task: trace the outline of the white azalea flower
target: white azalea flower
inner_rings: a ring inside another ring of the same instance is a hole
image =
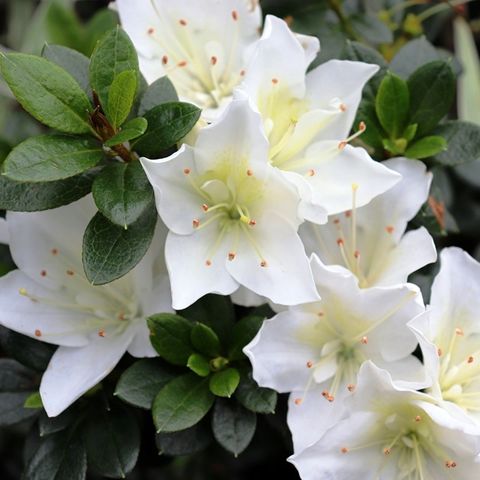
[[[259,385],[272,388],[280,392],[293,392],[290,397],[288,421],[293,437],[295,451],[299,451],[319,438],[325,430],[337,422],[344,414],[343,400],[354,388],[359,367],[368,358],[395,374],[395,378],[424,383],[423,369],[419,361],[411,355],[417,344],[416,338],[405,325],[424,310],[421,294],[414,285],[360,289],[354,276],[349,271],[324,266],[318,258],[313,255],[312,266],[321,301],[291,308],[266,321],[255,338],[244,350],[253,365],[253,375]]]
[[[87,197],[73,204],[49,211],[34,213],[7,213],[11,255],[19,269],[0,278],[0,324],[24,335],[59,346],[42,378],[40,392],[45,409],[50,417],[58,415],[83,394],[103,379],[115,366],[127,350],[134,357],[149,357],[157,355],[149,342],[149,333],[145,319],[150,314],[172,310],[167,274],[162,266],[160,237],[139,265],[123,278],[104,286],[92,286],[84,276],[82,262],[82,239],[84,231],[95,210],[91,197]]]
[[[349,415],[325,433],[319,441],[289,459],[298,469],[302,480],[350,480],[354,479],[377,480],[439,480],[443,479],[478,480],[480,465],[474,461],[480,449],[479,429],[459,411],[448,411],[437,405],[434,399],[428,395],[399,387],[385,370],[380,369],[370,362],[365,362],[359,373],[357,391],[349,398]]]
[[[5,219],[0,217],[0,244],[8,244],[9,242],[9,235],[7,226],[6,221]]]
[[[422,227],[405,233],[407,224],[416,214],[427,199],[432,177],[422,162],[404,158],[394,158],[383,163],[387,166],[402,175],[402,180],[393,188],[372,200],[368,205],[357,209],[353,197],[351,208],[344,214],[329,217],[328,224],[319,226],[309,223],[302,225],[300,232],[308,253],[316,253],[324,263],[340,265],[353,272],[357,277],[361,287],[386,286],[406,282],[409,275],[423,266],[436,260],[436,250],[433,240],[427,230]]]
[[[267,161],[268,143],[262,132],[260,116],[250,108],[247,98],[237,98],[232,102],[219,120],[201,130],[194,148],[186,145],[170,157],[158,160],[140,159],[155,190],[158,212],[170,230],[166,243],[166,260],[172,286],[173,304],[175,309],[184,309],[206,293],[232,294],[241,285],[278,303],[285,304],[297,304],[318,299],[307,257],[297,231],[300,221],[297,214],[299,200],[296,191]]]
[[[117,0],[116,4],[123,27],[131,38],[139,54],[140,68],[149,83],[166,74],[170,78],[182,99],[196,104],[202,108],[207,119],[216,117],[220,108],[225,106],[231,98],[233,90],[241,81],[254,43],[258,41],[262,18],[258,2],[239,0]]]
[[[421,344],[425,364],[430,372],[434,383],[431,390],[432,394],[456,405],[465,411],[480,424],[480,264],[460,248],[451,247],[443,250],[441,254],[441,268],[433,283],[430,306],[426,313],[413,321],[411,325]]]
[[[365,83],[378,71],[378,66],[359,62],[332,60],[325,63],[306,74],[307,69],[313,57],[298,38],[289,29],[285,22],[273,16],[267,16],[263,35],[247,68],[245,78],[240,88],[247,93],[261,114],[270,144],[269,158],[272,165],[279,168],[298,188],[302,197],[302,213],[305,219],[324,224],[327,215],[343,212],[351,206],[352,185],[356,193],[356,205],[361,206],[367,203],[375,196],[387,190],[400,180],[400,176],[371,159],[364,149],[351,147],[348,142],[358,135],[347,138],[351,129]],[[315,208],[311,205],[324,207],[322,212]],[[366,127],[362,124],[360,132]]]

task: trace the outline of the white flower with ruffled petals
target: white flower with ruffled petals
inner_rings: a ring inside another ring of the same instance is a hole
[[[262,132],[260,116],[250,108],[248,99],[241,96],[234,99],[218,121],[201,130],[194,148],[186,145],[170,157],[158,160],[140,159],[155,192],[157,208],[169,231],[166,243],[166,260],[172,286],[173,305],[175,309],[184,309],[206,293],[232,294],[241,285],[280,304],[292,305],[318,299],[307,256],[297,232],[300,221],[297,215],[299,200],[296,190],[267,161],[268,143]]]
[[[439,480],[443,479],[478,480],[480,465],[475,459],[480,450],[480,432],[477,426],[458,409],[446,409],[436,403],[435,399],[428,395],[398,386],[386,371],[380,369],[370,362],[366,362],[359,372],[357,390],[348,401],[349,413],[347,417],[328,430],[319,441],[289,459],[297,468],[303,480],[350,480],[354,479],[377,480]]]
[[[464,251],[454,246],[443,250],[441,254],[441,268],[433,283],[430,304],[426,312],[411,323],[412,330],[417,334],[421,346],[425,364],[432,377],[433,385],[429,392],[433,395],[464,409],[480,426],[480,264]]]
[[[182,100],[194,103],[203,109],[205,118],[214,119],[231,98],[233,90],[241,81],[254,44],[258,41],[261,24],[261,12],[258,2],[247,2],[243,0],[117,0],[116,4],[123,27],[131,38],[139,54],[140,68],[149,83],[165,75],[172,81]]]
[[[44,407],[49,417],[58,415],[83,394],[107,376],[126,352],[136,357],[151,357],[157,355],[150,344],[146,316],[172,310],[168,279],[161,254],[161,235],[156,235],[154,244],[140,264],[126,276],[112,283],[102,286],[92,286],[83,274],[82,257],[82,239],[86,226],[96,210],[91,198],[87,197],[70,205],[49,211],[34,213],[7,213],[7,223],[11,254],[18,268],[0,278],[0,324],[20,333],[58,346],[42,378],[40,392]]]
[[[267,16],[263,35],[247,68],[245,78],[239,88],[247,93],[261,114],[270,144],[269,159],[272,165],[278,167],[299,190],[302,197],[302,214],[306,219],[319,223],[326,222],[326,216],[347,210],[351,206],[352,185],[356,190],[356,206],[364,205],[377,195],[387,190],[399,181],[400,176],[370,158],[365,150],[347,145],[354,137],[348,138],[361,97],[364,85],[378,70],[378,66],[359,62],[331,60],[306,73],[312,58],[302,41],[291,32],[284,21],[272,16]]]
[[[387,286],[406,282],[409,275],[418,269],[436,260],[436,249],[432,238],[424,227],[404,233],[408,223],[417,213],[427,199],[432,177],[422,162],[404,158],[396,158],[383,162],[386,166],[402,175],[402,180],[391,189],[375,198],[368,205],[356,209],[355,198],[353,194],[351,208],[345,214],[330,216],[327,225],[316,225],[309,223],[302,225],[300,232],[308,253],[316,253],[324,263],[340,265],[351,271],[358,277],[360,286],[364,288],[375,286]]]
[[[391,371],[397,380],[407,380],[424,387],[426,378],[419,360],[411,355],[417,344],[416,338],[405,325],[425,310],[419,289],[412,285],[360,289],[354,276],[348,271],[334,267],[325,267],[315,255],[312,259],[312,266],[321,301],[291,308],[266,321],[255,338],[244,350],[253,365],[253,375],[259,385],[272,388],[280,392],[292,392],[289,404],[288,423],[293,436],[295,451],[299,451],[320,437],[325,430],[336,423],[345,413],[343,401],[355,387],[357,373],[361,364],[369,358]]]

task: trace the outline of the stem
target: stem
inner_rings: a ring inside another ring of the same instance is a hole
[[[330,8],[336,15],[343,29],[348,36],[352,40],[359,40],[358,36],[354,30],[349,19],[345,14],[342,7],[340,0],[326,0]]]
[[[425,10],[417,16],[418,20],[421,22],[423,22],[432,16],[445,10],[452,9],[457,6],[463,4],[468,3],[473,0],[451,0],[447,2],[435,5]]]

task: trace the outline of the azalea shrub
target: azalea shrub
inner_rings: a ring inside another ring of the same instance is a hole
[[[479,12],[475,2],[315,0],[118,0],[114,1],[12,0],[0,4],[0,213],[0,443],[2,480],[76,480],[104,478],[226,480],[273,477],[308,480],[477,480],[480,476],[480,127],[480,66],[475,41]]]

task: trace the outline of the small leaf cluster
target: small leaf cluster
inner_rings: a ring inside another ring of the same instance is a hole
[[[46,45],[41,57],[20,53],[9,53],[0,57],[0,68],[4,79],[23,108],[37,120],[54,131],[27,139],[2,158],[0,182],[0,209],[15,211],[38,211],[66,205],[92,192],[98,212],[87,226],[83,243],[83,260],[85,273],[89,281],[96,285],[108,283],[128,273],[144,256],[152,240],[157,220],[153,191],[139,162],[139,157],[159,158],[171,153],[181,139],[186,136],[199,119],[200,111],[196,106],[179,101],[174,88],[167,78],[161,78],[148,87],[139,70],[137,53],[128,36],[118,27],[107,32],[97,44],[90,59],[78,52],[63,46]]]
[[[226,332],[224,326],[216,331],[215,326],[195,319],[203,304],[195,305],[196,313],[189,309],[181,315],[164,313],[151,316],[148,320],[152,345],[166,363],[160,364],[158,359],[138,361],[123,373],[116,387],[116,395],[130,404],[152,410],[153,419],[157,432],[157,444],[161,452],[169,454],[191,453],[205,447],[210,443],[212,434],[219,444],[235,455],[240,454],[252,440],[256,427],[256,414],[274,414],[277,396],[273,390],[259,387],[251,376],[251,368],[242,350],[254,338],[263,321],[263,316],[249,315],[234,323],[231,305],[222,297],[210,296],[203,301],[223,307],[228,316],[221,318],[218,311],[215,315],[221,322],[232,327]],[[192,438],[200,439],[193,446],[187,440]]]

